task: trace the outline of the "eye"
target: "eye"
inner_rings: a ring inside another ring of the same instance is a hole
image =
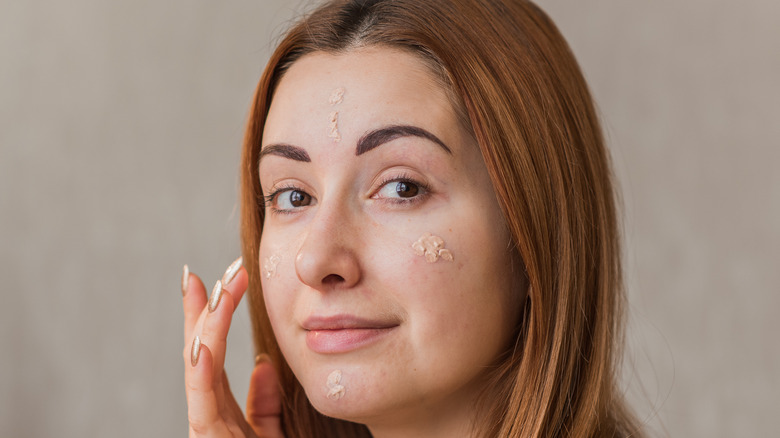
[[[415,200],[428,192],[426,188],[421,184],[406,178],[397,178],[392,180],[385,182],[376,193],[374,196],[376,198],[392,200],[398,202],[407,202]]]
[[[269,196],[269,204],[275,209],[281,211],[286,211],[310,205],[312,200],[310,195],[303,191],[295,189],[282,189]]]
[[[405,199],[412,198],[418,194],[419,188],[415,183],[408,181],[391,181],[384,184],[377,193],[375,197],[382,198],[400,198]]]

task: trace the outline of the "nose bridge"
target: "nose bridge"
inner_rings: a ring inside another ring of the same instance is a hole
[[[357,283],[360,278],[360,265],[356,246],[359,239],[358,213],[351,208],[348,202],[341,198],[330,202],[326,199],[318,205],[317,210],[312,218],[300,247],[296,256],[296,269],[298,277],[302,282],[315,289],[323,291],[339,287],[349,287]]]
[[[350,201],[350,196],[347,189],[340,189],[326,195],[317,206],[317,210],[309,226],[307,237],[316,237],[329,247],[337,247],[345,249],[351,245],[351,241],[359,227],[358,213]]]

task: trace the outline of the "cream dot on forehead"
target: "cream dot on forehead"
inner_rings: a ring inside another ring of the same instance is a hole
[[[424,256],[428,263],[434,263],[440,258],[447,261],[453,261],[454,258],[452,254],[448,249],[444,248],[445,244],[444,240],[440,237],[427,233],[426,233],[413,243],[412,247],[416,254],[420,256]]]
[[[339,115],[338,111],[334,111],[330,113],[329,119],[328,132],[328,137],[333,139],[335,143],[338,142],[342,139],[338,128],[338,123]],[[344,88],[338,88],[333,90],[329,98],[329,104],[333,106],[339,105],[343,101],[345,90]]]
[[[329,100],[329,104],[334,105],[340,104],[343,100],[345,89],[343,88],[336,88],[331,94]]]
[[[335,143],[338,142],[342,139],[338,129],[338,119],[339,115],[338,112],[331,112],[329,120],[328,133],[328,137],[333,139]]]

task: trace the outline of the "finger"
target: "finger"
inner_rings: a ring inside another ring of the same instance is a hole
[[[241,407],[236,400],[231,390],[227,376],[223,371],[221,379],[221,390],[218,395],[224,402],[224,413],[231,419],[226,423],[234,432],[233,436],[242,436],[248,438],[256,438],[256,435],[250,424],[246,420]],[[264,435],[262,438],[266,438]]]
[[[267,355],[260,355],[252,373],[247,401],[247,420],[257,435],[270,438],[283,438],[280,419],[281,409],[281,396],[279,378]]]
[[[240,299],[243,295],[248,283],[248,275],[241,265],[242,258],[239,258],[230,265],[223,276],[222,280],[218,281],[213,289],[206,308],[202,312],[200,317],[202,321],[201,334],[202,340],[210,346],[214,361],[215,373],[222,372],[226,351],[227,335],[232,321],[232,317]]]
[[[215,392],[215,380],[213,376],[213,359],[210,349],[202,342],[199,347],[194,344],[191,356],[185,365],[185,383],[188,408],[188,416],[190,428],[190,437],[199,436],[205,436],[221,426],[221,421],[217,394]]]
[[[239,266],[236,272],[229,281],[226,282],[230,267],[221,281],[224,289],[230,292],[234,300],[234,310],[238,305],[246,290],[248,285],[248,275],[243,266]]]
[[[235,307],[233,296],[230,292],[221,286],[221,282],[218,282],[213,291],[207,307],[201,333],[201,340],[209,346],[213,357],[214,377],[221,373],[223,368],[227,341],[227,337]]]
[[[185,344],[191,343],[195,333],[200,332],[203,322],[207,313],[205,309],[208,302],[208,298],[204,284],[198,276],[189,272],[187,265],[185,265],[182,280],[182,291],[184,295],[185,319]],[[224,287],[227,282],[229,287],[224,288],[231,292],[235,298],[234,310],[245,291],[248,283],[248,276],[242,264],[244,258],[239,256],[226,270],[221,281]]]
[[[184,315],[184,328],[185,344],[189,344],[193,339],[197,322],[206,304],[207,299],[206,294],[206,290],[200,278],[196,275],[189,272],[185,264],[185,271],[182,280],[183,301]]]

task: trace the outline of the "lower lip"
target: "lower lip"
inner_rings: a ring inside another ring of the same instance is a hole
[[[342,353],[350,351],[373,344],[388,335],[395,327],[390,327],[386,328],[357,328],[330,330],[311,330],[306,332],[306,343],[311,350],[317,353],[327,354]]]

